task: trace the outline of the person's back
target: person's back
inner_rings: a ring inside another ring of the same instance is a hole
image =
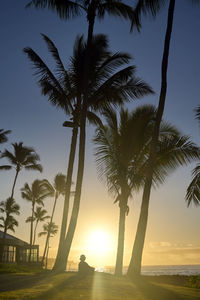
[[[80,261],[78,271],[80,275],[86,275],[93,274],[94,272],[94,268],[89,266],[85,261],[86,258],[85,255],[81,255],[80,257]]]

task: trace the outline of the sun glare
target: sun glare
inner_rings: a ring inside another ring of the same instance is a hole
[[[108,253],[111,249],[111,242],[109,234],[105,231],[100,230],[96,230],[91,233],[88,238],[88,251],[89,251],[94,254],[102,255]]]

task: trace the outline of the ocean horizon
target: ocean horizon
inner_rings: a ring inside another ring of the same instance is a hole
[[[185,276],[194,275],[200,275],[200,264],[198,265],[158,265],[152,266],[154,265],[148,266],[142,266],[141,273],[142,275],[151,276],[170,275],[187,275]],[[99,269],[97,267],[97,271],[104,272],[112,274],[114,273],[114,267],[106,267]],[[126,274],[127,272],[128,267],[127,266],[123,268],[123,274]]]

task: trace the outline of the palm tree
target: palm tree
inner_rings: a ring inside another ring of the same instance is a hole
[[[20,214],[19,209],[20,211],[20,206],[17,204],[13,198],[9,197],[6,201],[1,201],[0,204],[0,212],[4,214],[5,214],[5,216],[1,216],[0,219],[1,220],[3,224],[0,224],[0,227],[4,229],[3,236],[3,240],[2,247],[0,253],[0,261],[2,261],[5,243],[6,235],[7,231],[10,230],[14,232],[15,232],[14,227],[19,225],[18,224],[17,220],[13,217],[13,214],[18,215]]]
[[[0,129],[0,144],[7,142],[8,139],[7,135],[11,133],[11,130],[7,130],[5,131],[4,129]]]
[[[65,195],[66,185],[66,176],[61,173],[59,173],[55,176],[53,185],[50,184],[49,181],[45,180],[44,179],[43,183],[46,187],[48,189],[52,191],[52,195],[54,192],[54,202],[51,216],[50,220],[50,224],[52,224],[56,206],[58,197],[61,195]],[[42,262],[44,262],[45,257],[49,242],[50,234],[50,230],[47,234],[46,239],[44,251],[42,259]]]
[[[58,231],[58,226],[53,222],[48,222],[48,223],[43,225],[43,231],[38,234],[39,238],[40,237],[44,235],[49,236],[48,240],[47,249],[44,253],[43,255],[43,259],[42,262],[44,262],[45,257],[46,259],[46,269],[47,267],[48,258],[48,254],[50,238],[56,235]]]
[[[144,185],[145,180],[144,175],[148,164],[149,154],[149,150],[152,140],[152,133],[155,121],[156,109],[150,105],[139,107],[131,113],[126,110],[122,109],[120,113],[120,123],[118,120],[116,112],[112,110],[107,110],[103,113],[108,125],[98,128],[94,141],[97,145],[96,154],[98,168],[100,175],[106,176],[107,183],[109,190],[115,194],[116,200],[113,202],[119,204],[120,212],[118,238],[118,244],[115,274],[122,275],[125,225],[125,217],[129,210],[128,204],[128,200],[132,193]],[[198,148],[191,144],[188,137],[181,136],[180,132],[172,125],[162,122],[160,130],[159,143],[157,149],[157,159],[155,163],[153,178],[154,185],[158,185],[159,183],[163,183],[166,176],[170,170],[178,166],[178,160],[186,162],[198,156]],[[184,154],[180,153],[184,150]]]
[[[71,111],[72,117],[72,122],[65,122],[67,126],[73,128],[71,147],[68,166],[65,202],[64,206],[59,248],[57,257],[61,257],[60,252],[63,246],[66,232],[67,220],[73,168],[78,130],[80,123],[81,114],[83,109],[84,87],[84,72],[87,46],[82,37],[78,38],[75,43],[73,56],[67,72],[62,63],[57,49],[50,39],[43,35],[46,42],[57,63],[57,72],[59,69],[59,77],[54,76],[50,70],[36,53],[30,48],[23,49],[28,55],[36,69],[36,74],[40,76],[38,82],[42,89],[42,93],[48,96],[50,102],[54,105],[64,108],[67,113]],[[87,116],[90,121],[97,122],[97,118],[92,111],[98,110],[109,103],[122,104],[125,98],[127,100],[138,98],[152,92],[151,88],[144,82],[135,76],[135,66],[122,67],[130,61],[130,56],[125,53],[117,53],[113,54],[108,51],[108,43],[105,35],[98,35],[93,38],[92,49],[93,54],[91,64],[89,66],[89,96],[88,101]],[[78,179],[77,183],[72,220],[70,227],[70,233],[68,237],[69,242],[65,242],[66,245],[71,245],[71,241],[73,237],[76,225],[78,215],[80,199],[80,193],[77,194]],[[69,250],[65,248],[62,253],[68,253]],[[80,144],[82,144],[82,135],[80,135]],[[67,264],[62,263],[63,266]]]
[[[89,87],[89,67],[90,63],[89,61],[94,53],[91,48],[92,47],[93,33],[95,21],[96,18],[100,20],[103,19],[106,13],[119,17],[126,19],[133,20],[134,16],[132,8],[119,0],[115,1],[111,0],[106,0],[102,1],[96,0],[82,1],[84,0],[73,1],[65,0],[67,1],[53,0],[32,0],[27,6],[33,5],[37,9],[47,8],[56,12],[61,19],[67,20],[79,16],[83,12],[86,16],[88,23],[88,28],[86,48],[83,77],[83,101],[80,116],[80,136],[78,160],[78,165],[76,185],[75,192],[76,190],[74,201],[75,205],[74,210],[74,215],[71,220],[76,220],[71,222],[70,223],[68,233],[67,244],[70,245],[73,238],[77,220],[76,216],[78,213],[82,187],[84,169],[85,153],[85,148],[86,132],[85,127],[88,107]],[[61,229],[61,235],[57,258],[61,258],[64,255],[60,254],[64,244],[64,233],[67,222],[64,225]],[[59,270],[63,270],[66,265],[67,254],[66,257],[65,262],[61,261],[59,264],[57,259],[54,269]],[[64,248],[62,253],[67,253],[70,251],[66,252]],[[69,191],[68,197],[69,199],[70,192]]]
[[[35,220],[35,206],[36,204],[44,206],[43,200],[48,197],[53,195],[52,194],[51,191],[47,190],[42,181],[37,179],[32,183],[31,188],[28,183],[25,183],[23,188],[21,188],[21,194],[22,198],[26,200],[31,202],[32,206],[32,213],[30,217],[29,216],[26,222],[30,222],[30,250],[33,244],[33,223]]]
[[[19,172],[23,169],[28,170],[37,170],[41,172],[42,172],[42,168],[41,164],[37,164],[40,159],[39,155],[37,154],[33,148],[29,147],[23,146],[23,142],[18,142],[20,143],[12,143],[12,145],[14,149],[14,153],[11,152],[6,149],[5,150],[1,155],[0,157],[3,158],[7,158],[11,165],[4,165],[0,166],[0,170],[9,170],[13,168],[16,170],[14,181],[12,188],[11,194],[11,198],[13,198],[15,186]]]
[[[35,221],[35,225],[33,239],[33,246],[35,243],[36,233],[37,227],[39,222],[44,222],[45,220],[50,218],[50,216],[46,215],[47,213],[47,211],[41,207],[36,207],[34,214]]]
[[[140,276],[142,255],[143,250],[146,231],[147,223],[149,202],[151,189],[152,185],[153,171],[154,164],[156,159],[155,154],[158,141],[159,133],[160,126],[164,110],[166,97],[167,87],[167,75],[169,54],[170,44],[173,25],[174,14],[175,6],[175,0],[169,0],[168,16],[167,25],[165,36],[164,48],[162,60],[161,75],[161,87],[160,92],[159,101],[153,135],[151,147],[150,152],[149,162],[149,166],[147,170],[146,181],[143,193],[142,208],[140,217],[137,229],[137,232],[131,259],[130,264],[128,269],[128,273],[129,277]],[[150,12],[154,17],[161,7],[161,4],[166,1],[158,0],[138,0],[135,9],[135,19],[138,19],[132,23],[132,29],[135,23],[139,29],[141,25],[141,15]]]
[[[197,206],[200,205],[200,163],[198,163],[196,167],[193,169],[192,174],[192,180],[187,189],[186,197],[185,197],[188,207],[190,206],[192,202]],[[199,123],[200,121],[200,106],[198,106],[195,110],[195,116]]]

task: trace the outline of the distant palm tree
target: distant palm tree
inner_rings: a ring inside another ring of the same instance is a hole
[[[47,249],[45,250],[44,251],[42,262],[43,263],[46,257],[46,269],[47,267],[48,258],[48,254],[50,238],[56,235],[58,231],[58,226],[53,222],[48,222],[48,223],[43,225],[43,231],[38,234],[39,238],[40,237],[44,235],[49,236],[47,245]]]
[[[0,212],[6,216],[0,216],[0,221],[2,221],[2,224],[0,224],[0,227],[3,228],[4,232],[3,231],[2,247],[0,253],[0,261],[2,261],[2,257],[4,249],[6,236],[7,231],[10,230],[14,232],[15,232],[14,227],[19,225],[18,224],[17,220],[13,217],[13,213],[15,215],[19,215],[20,213],[20,207],[15,201],[13,198],[9,197],[6,201],[1,201],[0,204]]]
[[[28,48],[24,49],[33,63],[39,78],[38,82],[42,89],[43,94],[48,95],[50,102],[54,105],[64,108],[67,113],[71,110],[72,116],[72,122],[65,122],[66,126],[73,128],[71,147],[68,166],[66,192],[61,231],[59,248],[58,253],[58,258],[65,238],[69,204],[69,200],[71,187],[73,167],[75,155],[77,137],[83,105],[84,87],[84,72],[87,46],[82,37],[78,38],[75,43],[73,56],[67,72],[60,59],[58,51],[53,43],[50,39],[43,35],[46,42],[57,63],[57,73],[59,73],[59,77],[54,75],[36,53],[32,49]],[[89,89],[87,111],[87,118],[94,123],[99,122],[98,118],[94,115],[93,111],[98,111],[110,103],[121,104],[122,102],[141,97],[152,92],[151,88],[139,78],[135,77],[135,66],[130,66],[123,68],[130,60],[130,56],[125,53],[118,53],[112,54],[108,49],[108,41],[104,35],[98,35],[93,38],[93,42],[91,46],[93,55],[91,63],[89,66]],[[80,197],[80,193],[76,193],[75,197],[72,221],[70,227],[70,233],[65,244],[70,246],[74,233],[79,209]],[[62,250],[65,254],[69,252],[66,248]],[[81,183],[77,180],[77,187],[79,182],[79,188]],[[62,266],[66,265],[64,262]]]
[[[4,129],[0,129],[0,144],[7,142],[8,139],[7,135],[11,133],[11,130],[7,130],[5,131]]]
[[[33,246],[35,243],[36,233],[37,227],[39,222],[43,222],[51,217],[45,214],[47,214],[47,211],[41,207],[36,207],[34,214],[35,222],[34,234],[33,239]]]
[[[37,164],[40,159],[39,155],[36,153],[34,149],[29,147],[23,146],[23,142],[18,142],[20,143],[12,143],[12,145],[14,149],[14,153],[11,152],[6,149],[1,155],[0,157],[3,158],[7,158],[11,165],[4,165],[0,166],[0,170],[9,170],[13,168],[15,168],[16,171],[13,185],[11,193],[11,198],[13,198],[16,181],[19,173],[22,169],[29,170],[36,170],[42,172],[42,168],[41,164]]]
[[[43,182],[47,189],[52,191],[52,194],[54,194],[54,202],[52,212],[50,219],[50,224],[52,224],[56,206],[58,197],[61,195],[65,195],[66,187],[66,176],[61,173],[59,173],[55,176],[53,185],[50,184],[49,181],[45,180]],[[42,259],[42,263],[44,261],[49,242],[50,234],[50,230],[47,234],[46,239],[44,251]]]
[[[122,109],[120,113],[120,120],[118,122],[117,113],[112,110],[106,110],[103,114],[108,125],[98,128],[94,141],[97,145],[96,152],[96,156],[98,168],[100,175],[106,176],[107,183],[109,190],[116,195],[115,203],[119,203],[120,212],[117,255],[115,273],[117,275],[122,275],[125,225],[125,217],[129,210],[128,204],[128,200],[133,191],[137,191],[140,187],[144,186],[145,180],[145,172],[148,165],[149,154],[149,150],[152,140],[152,134],[155,122],[156,110],[153,106],[147,105],[136,108],[131,114],[126,110]],[[182,136],[176,128],[162,121],[160,130],[159,143],[157,149],[157,159],[154,166],[153,181],[155,186],[163,182],[168,173],[179,165],[178,160],[183,163],[189,161],[198,156],[198,148],[190,142],[188,137]]]
[[[190,206],[192,202],[197,206],[200,205],[200,163],[198,163],[196,167],[193,169],[192,174],[192,180],[187,189],[186,198],[185,197],[188,206]],[[196,118],[200,124],[200,106],[198,106],[195,110],[195,114]]]
[[[23,188],[21,188],[21,194],[22,198],[26,200],[31,202],[32,206],[32,212],[31,216],[25,221],[31,223],[30,230],[30,248],[32,247],[33,243],[33,223],[35,220],[35,208],[36,204],[44,206],[43,200],[48,197],[53,195],[52,194],[52,193],[44,187],[43,182],[40,180],[37,179],[32,183],[31,188],[28,183],[25,183]]]

